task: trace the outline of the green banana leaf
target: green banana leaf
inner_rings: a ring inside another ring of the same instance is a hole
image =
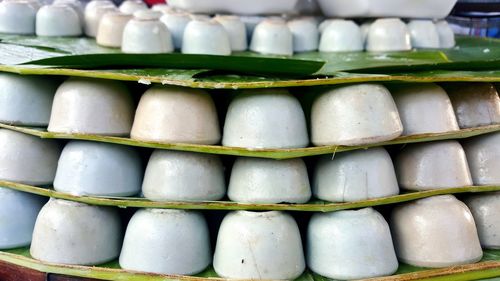
[[[473,186],[439,189],[424,191],[403,193],[399,195],[359,201],[342,203],[333,203],[319,200],[315,200],[305,204],[263,204],[241,203],[226,201],[215,201],[193,202],[184,201],[180,202],[157,202],[148,200],[144,198],[124,197],[82,196],[78,196],[67,193],[56,191],[50,188],[44,188],[6,181],[0,181],[0,187],[35,194],[42,196],[74,201],[92,205],[109,206],[114,206],[124,208],[130,207],[141,208],[157,208],[203,210],[243,210],[266,211],[272,210],[289,211],[318,212],[329,212],[341,210],[354,209],[386,205],[405,202],[438,195],[500,191],[500,186]]]
[[[50,66],[80,68],[121,67],[125,66],[134,67],[193,68],[219,70],[248,73],[263,73],[309,75],[314,73],[318,75],[332,75],[344,71],[351,71],[374,70],[378,72],[385,72],[397,70],[409,70],[434,68],[468,70],[473,68],[490,69],[497,69],[500,64],[500,41],[493,39],[466,37],[457,37],[457,48],[437,50],[417,50],[405,52],[386,52],[382,53],[364,52],[324,53],[314,52],[299,54],[290,57],[268,56],[247,52],[237,53],[230,56],[218,56],[171,54],[150,55],[138,54],[122,54],[116,49],[99,47],[92,38],[59,38],[6,35],[0,35],[0,42],[5,45],[11,45],[15,47],[26,47],[45,51],[47,56],[35,57],[30,60],[19,60],[19,63]],[[1,56],[0,64],[6,64]],[[310,64],[311,68],[304,66]]]
[[[386,74],[368,74],[339,72],[332,76],[297,79],[280,77],[266,77],[223,74],[207,70],[155,69],[85,70],[78,69],[56,68],[50,68],[35,66],[16,66],[0,65],[0,72],[8,72],[26,75],[51,75],[84,77],[137,82],[148,84],[157,83],[195,88],[216,89],[245,89],[279,87],[303,87],[352,83],[375,82],[451,82],[500,82],[500,70],[476,71],[461,71],[439,70]]]
[[[130,146],[193,152],[227,155],[253,157],[277,159],[287,159],[327,154],[332,154],[360,149],[364,149],[372,147],[400,144],[416,143],[452,139],[462,139],[489,133],[500,131],[500,125],[492,125],[466,129],[462,129],[458,131],[439,133],[430,133],[407,136],[403,136],[390,141],[383,142],[360,146],[327,146],[287,149],[253,149],[215,145],[182,144],[176,143],[163,143],[148,141],[141,141],[128,138],[81,134],[72,134],[48,132],[44,129],[36,128],[29,128],[9,125],[0,123],[0,128],[3,128],[47,139],[60,139],[83,140],[118,144]]]
[[[145,273],[120,269],[118,262],[114,261],[103,265],[91,267],[87,266],[64,265],[41,262],[30,257],[29,248],[19,248],[17,249],[0,251],[0,261],[42,272],[51,273],[87,278],[92,278],[104,280],[139,281],[168,281],[172,280],[191,281],[219,281],[228,280],[218,277],[212,267],[195,276],[186,276],[164,275]],[[402,263],[395,275],[391,276],[369,279],[373,281],[398,281],[425,280],[432,281],[455,280],[475,280],[500,276],[500,251],[496,250],[485,250],[483,259],[478,263],[439,269],[429,269],[410,266]],[[333,281],[332,279],[326,278],[308,271],[307,271],[294,281]]]

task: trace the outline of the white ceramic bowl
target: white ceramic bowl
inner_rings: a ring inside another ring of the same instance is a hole
[[[226,146],[254,148],[291,148],[306,147],[309,142],[305,117],[299,101],[285,90],[279,89],[263,89],[261,90],[249,90],[243,91],[231,101],[226,116],[222,144]]]
[[[415,266],[424,267],[445,267],[478,262],[482,257],[482,252],[473,216],[465,204],[459,201],[453,195],[443,195],[418,200],[395,207],[392,212],[390,225],[398,258],[402,262]]]
[[[277,55],[289,56],[293,55],[293,35],[290,29],[284,20],[272,18],[273,19],[266,19],[257,24],[253,32],[249,50],[262,54]]]
[[[36,15],[37,10],[27,1],[4,1],[0,3],[0,33],[29,35],[35,33],[35,29]]]
[[[472,185],[472,178],[469,170],[465,153],[462,147],[457,141],[451,140],[447,141],[441,141],[417,144],[409,144],[396,156],[395,165],[398,180],[401,188],[418,191],[445,188],[462,187]]]
[[[106,13],[118,10],[116,6],[111,1],[107,0],[94,0],[89,2],[85,8],[84,16],[85,20],[84,31],[85,35],[89,37],[96,37],[98,30],[99,25],[101,20]]]
[[[80,25],[83,27],[85,23],[84,14],[84,4],[79,0],[54,0],[51,5],[62,5],[71,7],[77,14],[79,18],[80,21]]]
[[[57,4],[45,5],[38,10],[36,17],[36,36],[78,36],[82,34],[81,20],[77,12],[69,5]]]
[[[24,76],[8,73],[0,73],[0,122],[15,125],[38,126],[45,126],[49,123],[50,113],[55,92],[58,85],[57,80],[53,80],[47,77],[33,76]]]
[[[304,203],[308,202],[311,196],[311,190],[306,166],[303,160],[299,158],[286,160],[277,160],[269,159],[241,157],[237,158],[232,168],[228,189],[228,196],[230,200],[238,202],[253,203]]]
[[[59,159],[58,166],[54,182],[54,189],[60,191],[76,195],[85,196],[130,196],[140,192],[143,173],[141,159],[137,151],[130,147],[104,143],[81,141],[71,141],[64,148]]]
[[[335,202],[347,202],[371,199],[376,198],[390,196],[399,194],[399,188],[393,164],[390,156],[384,148],[374,148],[370,149],[339,153],[334,155],[326,155],[320,158],[316,165],[313,176],[313,193],[315,197],[323,200]]]
[[[493,84],[489,83],[450,83],[445,85],[445,88],[449,96],[455,112],[459,127],[462,128],[470,128],[489,125],[500,124],[500,98]]]
[[[0,249],[8,249],[27,246],[31,243],[32,235],[33,230],[38,213],[46,201],[46,199],[36,195],[1,187],[0,188]]]
[[[132,217],[127,228],[119,261],[120,265],[123,269],[164,274],[192,275],[201,272],[211,263],[212,257],[208,226],[202,214],[198,212],[182,210],[156,209],[140,209]]]
[[[104,263],[115,259],[119,254],[123,237],[121,221],[117,209],[108,207],[93,206],[81,203],[57,199],[52,198],[41,210],[37,218],[33,233],[33,237],[30,252],[32,257],[38,260],[52,263],[82,265],[95,265]]]
[[[321,35],[321,38],[319,44],[319,52],[335,52],[358,51],[362,51],[364,48],[363,36],[360,28],[357,24],[350,20],[334,20],[326,25]]]
[[[125,0],[120,4],[119,9],[122,13],[129,14],[134,14],[135,12],[148,9],[147,5],[141,0]]]
[[[309,268],[316,273],[328,278],[346,280],[377,277],[392,274],[398,269],[398,264],[389,227],[383,216],[372,208],[366,208],[359,210],[353,210],[314,214],[309,223],[307,241],[307,263]]]
[[[325,15],[332,17],[352,18],[367,17],[371,18],[380,17],[392,17],[415,18],[443,18],[447,16],[454,6],[457,0],[443,0],[439,1],[431,0],[318,0],[318,4]]]
[[[474,218],[478,233],[480,242],[482,247],[488,249],[500,249],[500,236],[497,234],[500,233],[500,218],[497,213],[500,213],[500,192],[491,192],[486,193],[476,194],[467,196],[464,201],[470,210]]]
[[[134,106],[131,95],[125,85],[120,82],[108,80],[84,78],[69,78],[58,88],[54,98],[48,131],[52,132],[65,133],[95,134],[100,135],[113,135],[120,136],[129,134],[133,119],[134,111]]]
[[[132,19],[128,21],[123,31],[121,50],[125,53],[168,53],[173,52],[174,48],[171,34],[166,26],[159,20],[162,15],[161,12],[146,10],[142,10],[134,13]]]
[[[213,266],[218,275],[224,278],[243,279],[285,279],[292,280],[301,275],[305,268],[305,263],[300,234],[298,227],[294,219],[288,214],[276,211],[264,212],[234,211],[228,214],[223,220],[219,230],[215,252]]]
[[[209,94],[203,90],[170,86],[154,86],[143,94],[138,106],[131,134],[131,138],[142,140],[179,143],[214,144],[219,143],[220,139],[220,131],[217,113],[214,102]]]
[[[297,6],[298,0],[275,0],[271,1],[265,0],[255,0],[251,2],[244,0],[233,0],[229,1],[225,0],[170,0],[168,4],[175,8],[195,13],[218,14],[216,13],[236,14],[249,15],[266,14],[270,15],[297,12]]]
[[[462,142],[467,158],[474,185],[500,185],[500,133],[498,132],[468,139]]]
[[[144,180],[142,186],[142,191],[145,197],[151,200],[158,201],[214,201],[222,199],[226,193],[224,170],[220,157],[216,155],[194,153],[190,152],[182,152],[159,150],[155,150],[151,156],[146,170]]]
[[[403,135],[408,135],[428,133],[436,133],[456,131],[459,129],[451,101],[446,92],[438,85],[431,83],[418,83],[416,84],[404,84],[392,87],[391,92],[396,103],[403,125],[404,130]]]
[[[315,19],[311,17],[304,17],[300,18],[294,19],[287,23],[288,27],[292,33],[293,37],[293,52],[305,52],[314,51],[318,49],[319,43],[319,33],[318,26]]]
[[[245,24],[236,16],[230,16],[218,15],[213,19],[220,23],[224,28],[229,36],[231,48],[232,51],[245,51],[248,46],[246,28]]]
[[[409,30],[404,22],[397,18],[389,18],[385,19],[378,19],[371,24],[366,41],[366,50],[369,51],[379,52],[392,51],[406,51],[411,50],[411,39]]]
[[[444,20],[440,20],[435,23],[438,32],[440,45],[440,48],[453,48],[456,44],[455,40],[455,36],[453,31],[446,21]]]
[[[221,55],[231,55],[231,42],[229,34],[223,26],[218,22],[213,20],[193,19],[186,26],[184,32],[182,43],[182,53],[189,54],[198,54]]]
[[[47,185],[53,182],[60,153],[60,148],[56,141],[50,140],[46,140],[33,136],[5,129],[0,129],[0,180],[16,182],[33,185]]]
[[[403,128],[396,106],[389,91],[383,85],[375,84],[358,84],[333,88],[321,94],[314,100],[311,111],[311,140],[313,144],[317,146],[330,145],[361,145],[386,141],[394,139],[401,135]]]
[[[184,31],[187,25],[191,20],[189,14],[183,13],[165,13],[160,19],[167,27],[171,34],[173,40],[174,48],[178,50],[182,49],[183,41]]]
[[[336,20],[337,19],[332,19],[328,18],[323,20],[318,24],[318,30],[320,34],[323,33],[326,28],[332,21]]]
[[[432,20],[423,20],[420,19],[416,20],[411,20],[407,25],[410,32],[411,42],[413,48],[440,48],[440,39],[438,31],[435,25]]]
[[[114,12],[109,12],[103,15],[98,28],[96,40],[97,44],[108,47],[120,48],[122,44],[123,38],[123,32],[127,23],[132,19],[132,16],[118,11]]]

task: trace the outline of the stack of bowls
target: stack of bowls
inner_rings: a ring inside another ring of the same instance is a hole
[[[313,214],[308,221],[300,215],[279,211],[234,211],[226,213],[218,228],[210,212],[187,210],[145,208],[136,210],[130,218],[116,207],[97,206],[54,198],[50,200],[0,187],[0,249],[30,246],[31,257],[44,262],[71,265],[98,265],[117,259],[124,270],[172,275],[195,275],[212,266],[219,277],[235,279],[297,279],[307,269],[326,278],[348,280],[383,276],[395,273],[400,263],[421,267],[445,267],[476,262],[483,257],[482,248],[500,249],[500,222],[495,215],[500,198],[498,192],[464,196],[463,203],[451,195],[436,196],[399,204],[386,209],[367,208]],[[491,84],[379,84],[366,83],[321,88],[308,99],[301,99],[286,89],[240,90],[229,96],[227,110],[216,104],[217,99],[209,91],[173,86],[150,86],[136,101],[129,87],[123,82],[83,78],[70,78],[63,81],[0,73],[0,122],[23,126],[48,126],[48,131],[58,136],[129,137],[138,142],[195,145],[221,145],[240,149],[269,151],[307,148],[310,143],[317,146],[372,146],[402,136],[451,133],[459,130],[499,124],[500,102],[497,92]],[[297,204],[308,203],[312,198],[332,202],[353,202],[397,195],[401,189],[419,191],[472,186],[500,185],[500,132],[460,140],[445,140],[406,145],[402,147],[372,147],[306,159],[297,158],[284,160],[244,157],[227,158],[205,153],[156,149],[148,152],[123,145],[80,140],[66,141],[62,150],[59,142],[0,128],[0,180],[38,186],[53,185],[55,191],[79,197],[142,197],[151,201],[192,204],[226,199],[249,206],[284,203]],[[18,214],[14,222],[11,213]]]

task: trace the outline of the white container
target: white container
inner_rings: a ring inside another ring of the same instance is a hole
[[[486,193],[476,194],[467,196],[464,201],[470,210],[474,218],[478,233],[480,242],[482,247],[488,249],[500,249],[500,236],[497,234],[500,233],[500,217],[496,214],[500,213],[500,192],[491,192]]]
[[[399,188],[393,164],[390,156],[384,148],[373,148],[371,149],[340,153],[333,155],[326,155],[320,158],[315,168],[313,176],[313,193],[316,198],[323,200],[335,202],[348,202],[371,199],[395,195],[399,194]]]
[[[120,82],[108,80],[84,78],[68,78],[58,89],[54,98],[48,132],[69,133],[121,136],[129,134],[132,123],[134,113],[134,106],[131,95],[125,85]]]
[[[305,268],[304,257],[299,229],[294,219],[286,213],[274,211],[266,212],[235,211],[228,214],[223,220],[219,230],[213,264],[214,268],[218,275],[224,278],[243,279],[285,279],[292,280],[300,276]]]
[[[472,185],[472,178],[469,170],[465,153],[462,147],[457,141],[451,140],[447,141],[441,141],[417,144],[409,144],[396,156],[395,165],[398,180],[401,188],[418,191],[427,190],[468,186]]]
[[[450,83],[445,85],[445,88],[448,93],[458,121],[459,128],[470,128],[489,125],[500,124],[500,98],[493,84],[489,83]]]
[[[438,133],[455,131],[459,130],[459,128],[452,104],[446,92],[438,85],[431,83],[418,83],[414,84],[405,84],[394,86],[391,90],[399,112],[403,125],[404,130],[403,135],[408,135],[428,133]]]
[[[330,89],[318,96],[313,103],[311,111],[311,140],[313,144],[317,146],[330,145],[363,145],[391,140],[401,135],[403,128],[396,106],[389,91],[383,85],[375,84],[359,84],[355,85],[342,86]]]
[[[209,94],[203,90],[170,86],[154,86],[143,94],[138,106],[131,134],[131,138],[142,140],[162,142],[206,144],[214,144],[219,143],[221,137],[217,113],[214,102]]]
[[[37,13],[36,18],[36,35],[39,36],[80,36],[82,33],[81,21],[77,12],[69,5],[56,4],[54,5],[47,5],[40,8]]]
[[[360,28],[357,24],[350,20],[333,20],[327,24],[322,33],[321,38],[319,44],[319,52],[339,52],[358,51],[362,51],[364,48],[363,36]]]
[[[54,0],[52,3],[52,5],[62,5],[71,7],[78,15],[80,22],[81,27],[82,25],[82,30],[85,23],[84,16],[84,7],[83,3],[79,0]]]
[[[0,129],[0,180],[9,181],[33,185],[47,185],[53,182],[60,153],[60,148],[56,141],[50,140],[46,140],[33,136],[5,129]]]
[[[440,48],[453,48],[456,44],[455,40],[455,36],[453,31],[446,21],[444,20],[440,20],[435,23],[438,32],[440,44]]]
[[[304,203],[308,202],[311,196],[311,190],[306,166],[303,160],[299,158],[286,160],[279,160],[256,158],[245,158],[241,157],[237,158],[232,168],[228,189],[228,196],[230,200],[238,202],[253,203]]]
[[[440,43],[438,30],[432,20],[422,20],[413,20],[409,21],[408,25],[407,25],[410,32],[411,42],[413,48],[440,48]]]
[[[194,211],[161,209],[140,209],[132,217],[127,228],[119,261],[120,265],[123,269],[155,273],[160,274],[193,275],[202,271],[211,263],[212,257],[208,226],[202,214]]]
[[[482,252],[473,216],[465,204],[459,201],[452,194],[421,199],[398,206],[393,209],[391,216],[391,229],[398,258],[401,262],[420,267],[445,267],[473,263],[479,261],[482,257]]]
[[[284,20],[274,18],[270,18],[262,21],[256,26],[253,32],[250,46],[250,50],[258,53],[272,55],[278,55],[289,56],[293,55],[293,35],[290,29]]]
[[[155,150],[151,156],[146,170],[142,187],[143,196],[154,201],[214,201],[222,199],[225,195],[226,189],[225,184],[224,169],[220,157],[216,155],[194,153],[190,152],[182,152],[159,150]]]
[[[33,76],[24,76],[8,73],[0,73],[0,122],[14,125],[37,126],[48,126],[53,99],[58,85],[57,80],[52,80],[47,77]]]
[[[84,31],[85,35],[89,37],[96,37],[98,30],[99,24],[103,17],[106,13],[119,10],[115,6],[112,1],[106,0],[94,0],[89,2],[85,8],[84,16],[85,20]]]
[[[120,48],[122,44],[123,38],[123,32],[127,23],[132,19],[132,16],[118,11],[114,12],[109,12],[104,15],[103,16],[99,24],[96,40],[97,44],[108,47]]]
[[[214,16],[214,20],[220,23],[224,28],[229,36],[231,48],[232,51],[245,51],[248,46],[246,28],[244,23],[236,16],[227,16],[219,15],[215,17]]]
[[[46,201],[46,199],[36,195],[1,187],[0,188],[0,249],[8,249],[28,246],[31,242],[33,230],[38,213]]]
[[[494,133],[468,139],[462,142],[466,154],[472,177],[472,180],[475,185],[500,185],[500,132]]]
[[[293,36],[293,52],[305,52],[314,51],[318,49],[319,43],[319,32],[317,24],[315,19],[311,17],[304,17],[290,20],[287,24]]]
[[[122,13],[129,14],[133,14],[138,11],[147,10],[148,10],[148,8],[146,4],[141,0],[125,0],[120,4],[119,9]]]
[[[166,26],[159,20],[162,15],[161,12],[145,10],[135,12],[133,18],[124,26],[121,49],[125,53],[168,53],[173,52],[174,48],[171,34]]]
[[[36,15],[37,10],[27,1],[4,1],[0,3],[0,33],[30,35],[35,33],[35,29]]]
[[[377,277],[393,274],[398,269],[398,264],[389,227],[383,216],[372,208],[366,208],[359,210],[353,210],[314,214],[309,223],[307,241],[307,263],[309,268],[316,273],[328,278],[346,280]]]
[[[377,17],[391,17],[414,18],[443,18],[447,16],[454,6],[457,0],[443,0],[439,1],[431,0],[317,0],[322,11],[326,16],[333,17],[349,18],[368,17],[372,18]]]
[[[227,146],[253,148],[295,148],[306,147],[309,142],[305,117],[299,101],[285,90],[279,89],[263,89],[261,90],[249,90],[243,91],[231,101],[226,116],[222,145]]]
[[[225,0],[170,0],[167,4],[175,8],[188,11],[194,13],[198,13],[215,14],[219,13],[247,15],[266,14],[270,15],[277,14],[291,13],[297,11],[296,6],[299,0],[275,0],[271,1],[263,0],[255,0],[251,2],[244,0],[233,0],[229,1]]]
[[[64,148],[59,159],[58,166],[54,182],[54,188],[55,190],[81,196],[130,196],[140,192],[143,173],[140,155],[134,149],[130,147],[112,144],[82,141],[71,141]]]
[[[187,54],[197,54],[220,55],[231,55],[231,42],[229,34],[221,24],[214,20],[194,19],[188,23],[185,28],[182,43],[182,53]]]
[[[108,207],[93,206],[81,203],[57,199],[52,198],[41,210],[36,221],[30,253],[33,258],[46,262],[62,264],[87,265],[95,265],[104,263],[115,259],[119,254],[123,235],[121,221],[117,209]]]
[[[375,20],[371,25],[366,40],[366,50],[375,52],[398,51],[408,51],[412,49],[410,33],[405,23],[397,18],[388,18],[386,19],[381,19]]]
[[[166,13],[160,18],[161,22],[162,22],[166,25],[170,32],[173,40],[174,48],[178,50],[182,48],[183,37],[184,35],[184,31],[187,25],[191,20],[189,14],[183,13]]]

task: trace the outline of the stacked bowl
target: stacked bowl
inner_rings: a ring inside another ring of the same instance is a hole
[[[139,89],[123,82],[85,78],[43,78],[0,73],[0,115],[2,126],[11,129],[0,129],[0,178],[6,187],[0,190],[1,209],[0,248],[5,249],[30,246],[31,257],[43,263],[86,266],[97,266],[117,259],[122,270],[165,275],[197,275],[212,267],[219,277],[231,279],[296,279],[308,270],[326,278],[348,280],[393,275],[401,264],[430,268],[436,268],[473,263],[482,259],[484,249],[498,249],[500,222],[495,216],[500,200],[498,193],[481,193],[457,198],[452,195],[431,196],[382,208],[358,207],[306,216],[302,213],[272,210],[281,206],[307,210],[316,199],[336,207],[342,204],[399,198],[400,190],[418,192],[443,190],[447,194],[473,186],[500,187],[500,133],[496,132],[458,140],[448,138],[466,130],[497,128],[500,123],[500,99],[493,85],[488,83],[394,83],[388,84],[366,83],[316,88],[254,89],[225,92],[225,103],[212,91],[174,86],[156,85]],[[197,150],[140,149],[125,145],[130,143],[141,146],[184,144],[198,149],[218,147],[237,155],[234,151],[285,151],[306,149],[310,146],[341,148],[347,151],[313,157],[278,160],[266,158],[222,156]],[[97,200],[104,198],[155,203],[157,208],[141,208],[126,212]],[[210,204],[229,200],[252,209],[219,213],[188,209],[210,209]],[[45,127],[56,139],[80,136],[80,140],[60,141],[39,138],[22,131],[22,126]],[[15,190],[20,187],[36,190],[53,187],[54,198],[49,199]],[[390,141],[410,139],[425,140],[430,136],[445,136],[439,140],[397,146]]]

